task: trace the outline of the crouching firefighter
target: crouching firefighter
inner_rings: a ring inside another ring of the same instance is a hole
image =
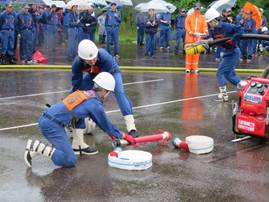
[[[138,134],[135,124],[132,107],[132,103],[126,94],[124,89],[122,75],[120,71],[119,66],[115,60],[106,50],[101,48],[99,50],[97,47],[92,41],[85,39],[79,43],[78,50],[78,56],[74,60],[72,66],[72,91],[81,90],[88,90],[92,89],[93,85],[93,78],[100,72],[108,72],[112,74],[116,82],[115,89],[114,93],[118,104],[125,121],[126,126],[128,133],[137,138]]]
[[[32,158],[36,155],[41,155],[50,157],[55,165],[63,167],[74,167],[77,162],[77,158],[73,150],[64,127],[69,124],[73,118],[84,119],[87,117],[91,118],[97,125],[113,139],[124,139],[131,143],[135,141],[133,137],[127,134],[123,134],[107,118],[103,107],[102,102],[112,90],[113,93],[115,86],[115,81],[112,75],[107,72],[103,72],[94,77],[94,86],[93,90],[83,91],[78,90],[70,94],[62,101],[52,106],[39,117],[39,126],[43,135],[51,145],[45,144],[37,140],[34,141],[30,139],[27,142],[24,158],[27,165],[30,167],[32,166]],[[91,152],[96,154],[96,149]]]
[[[243,81],[236,75],[235,70],[236,66],[240,63],[240,51],[239,46],[240,37],[243,32],[243,27],[219,21],[217,20],[220,16],[219,12],[213,9],[209,9],[205,14],[206,20],[210,28],[209,37],[215,38],[221,35],[224,37],[232,37],[232,39],[227,41],[222,44],[220,44],[223,48],[224,55],[218,66],[217,73],[217,80],[220,92],[217,99],[225,102],[228,101],[228,96],[226,86],[227,80],[234,85],[240,88],[246,85],[246,81]]]

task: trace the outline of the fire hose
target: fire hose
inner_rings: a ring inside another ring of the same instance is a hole
[[[135,144],[138,144],[150,142],[157,142],[163,144],[167,143],[170,139],[171,135],[170,132],[166,131],[163,131],[163,132],[156,134],[152,135],[142,136],[135,138]],[[112,142],[112,144],[114,148],[117,147],[130,145],[131,144],[127,141],[123,139],[117,139]]]
[[[232,40],[232,37],[226,37],[224,38],[212,40],[204,40],[190,44],[187,44],[185,47],[187,56],[188,55],[192,55],[204,53],[206,51],[212,46],[224,43],[229,40]],[[243,34],[240,36],[240,40],[245,40],[249,39],[258,40],[262,40],[269,41],[269,35],[259,34]]]

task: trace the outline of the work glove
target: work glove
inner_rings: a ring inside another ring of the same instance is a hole
[[[196,37],[200,37],[205,35],[203,33],[195,32],[194,35]]]
[[[134,136],[133,138],[131,135],[125,133],[125,135],[124,133],[122,138],[130,143],[131,145],[136,144],[136,140],[135,142]]]

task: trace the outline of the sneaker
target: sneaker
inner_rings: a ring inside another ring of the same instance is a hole
[[[185,73],[189,74],[191,72],[188,68],[186,71],[185,69]]]
[[[28,61],[26,59],[22,61],[22,64],[28,64]]]
[[[30,139],[28,139],[26,146],[25,152],[24,155],[24,159],[28,167],[32,167],[32,155],[31,157],[32,143],[33,141]]]
[[[170,47],[168,47],[170,46],[166,47],[166,49],[169,53],[170,50]]]
[[[74,149],[73,147],[73,150],[76,155],[84,155],[82,154],[89,155],[94,155],[98,153],[98,151],[96,147],[90,147],[90,146],[86,148],[81,149],[80,145],[79,148],[80,149]]]
[[[227,94],[219,93],[216,99],[216,101],[220,101],[227,102],[229,101],[229,98]]]
[[[132,130],[128,132],[128,134],[135,138],[135,137],[139,137],[140,135],[137,130]]]
[[[29,60],[28,59],[27,64],[36,64],[36,61],[34,60]]]

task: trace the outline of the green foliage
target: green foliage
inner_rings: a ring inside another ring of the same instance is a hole
[[[180,8],[184,8],[188,10],[192,8],[193,6],[197,1],[198,0],[180,0],[182,1],[174,0],[167,0],[170,2],[176,6],[176,7],[182,9]]]

